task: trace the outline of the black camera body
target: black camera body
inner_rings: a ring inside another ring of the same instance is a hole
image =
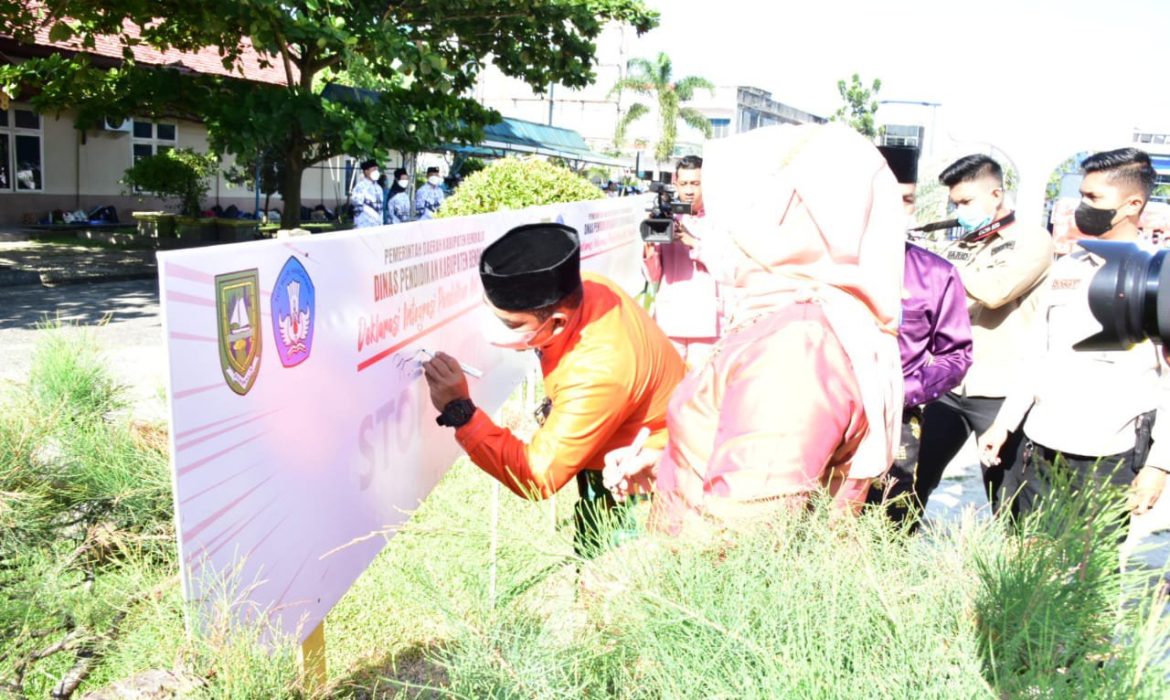
[[[673,186],[658,182],[652,182],[649,190],[655,194],[655,201],[651,208],[647,210],[650,216],[640,223],[640,234],[643,241],[647,243],[671,243],[674,239],[675,217],[679,215],[688,215],[692,213],[691,205],[678,199],[676,190]]]
[[[1132,243],[1095,240],[1080,240],[1078,245],[1105,260],[1105,264],[1092,278],[1088,291],[1090,311],[1102,326],[1102,331],[1076,344],[1075,350],[1125,350],[1148,339],[1170,348],[1170,264],[1166,264],[1167,250],[1160,250],[1152,254]]]

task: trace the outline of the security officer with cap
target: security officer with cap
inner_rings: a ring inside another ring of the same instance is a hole
[[[644,446],[660,450],[666,443],[666,412],[671,395],[685,373],[683,362],[671,343],[642,307],[610,280],[597,274],[581,273],[579,236],[573,228],[553,222],[516,227],[485,249],[480,260],[480,275],[492,319],[486,333],[491,344],[519,351],[534,350],[539,358],[547,396],[541,426],[527,444],[475,406],[457,359],[440,352],[424,366],[433,405],[441,412],[438,423],[455,429],[455,437],[475,464],[523,498],[547,498],[575,478],[580,496],[576,512],[578,553],[590,553],[600,543],[588,541],[599,509],[614,508],[614,500],[602,484],[601,473],[607,452],[630,445],[645,426],[651,433]]]

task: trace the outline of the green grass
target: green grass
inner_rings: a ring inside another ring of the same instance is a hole
[[[1015,528],[971,515],[920,537],[906,537],[874,512],[850,521],[832,521],[824,508],[781,514],[754,531],[705,543],[679,543],[648,535],[586,562],[573,556],[571,484],[551,503],[524,502],[463,460],[454,467],[327,618],[328,687],[312,693],[299,686],[294,644],[261,626],[232,624],[240,591],[225,581],[213,613],[190,634],[177,576],[164,428],[128,422],[119,392],[85,334],[55,329],[46,332],[27,383],[6,397],[0,417],[0,680],[0,694],[44,698],[85,652],[96,659],[78,694],[162,668],[197,683],[184,696],[213,698],[390,697],[511,698],[1170,698],[1170,630],[1164,600],[1148,571],[1119,572],[1115,523],[1122,510],[1118,494],[1092,493],[1066,499]],[[505,410],[507,423],[522,423],[524,408],[515,400]],[[492,501],[499,489],[499,531],[492,539]],[[62,652],[34,657],[61,639],[69,642]]]
[[[179,593],[165,428],[127,421],[120,389],[110,377],[89,335],[77,328],[45,327],[27,383],[0,399],[0,641],[0,696],[47,698],[64,676],[86,665],[87,671],[76,692],[85,692],[151,668],[176,669],[204,681],[193,693],[211,697],[291,697],[297,695],[295,661],[289,644],[280,644],[271,658],[258,640],[267,630],[244,626],[228,628],[228,615],[212,616],[211,627],[189,637],[184,626],[184,604]]]

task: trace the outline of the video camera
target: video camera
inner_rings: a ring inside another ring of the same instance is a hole
[[[677,190],[672,186],[659,182],[651,182],[650,191],[656,194],[655,204],[648,210],[650,216],[640,223],[640,234],[643,241],[647,243],[671,243],[674,239],[675,216],[691,214],[691,204],[677,200]]]
[[[1090,310],[1102,327],[1102,331],[1074,345],[1075,350],[1125,350],[1148,339],[1165,346],[1170,344],[1170,265],[1164,264],[1168,251],[1162,249],[1152,254],[1129,242],[1083,240],[1077,242],[1087,251],[1104,259],[1106,264],[1091,279],[1088,293]]]

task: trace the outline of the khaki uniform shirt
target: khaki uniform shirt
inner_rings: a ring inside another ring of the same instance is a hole
[[[1039,299],[1038,292],[1052,262],[1054,250],[1051,237],[1044,229],[1012,223],[985,240],[971,243],[956,240],[942,248],[938,253],[957,268],[966,293],[972,328],[973,354],[971,367],[955,393],[966,396],[997,398],[1006,396],[1017,379],[1023,354],[1024,342],[1036,313]]]
[[[1158,348],[1148,341],[1125,351],[1074,351],[1074,344],[1102,330],[1089,307],[1088,288],[1093,277],[1103,266],[1103,260],[1081,249],[1059,260],[1053,267],[1041,299],[1040,312],[1032,329],[1020,384],[1010,393],[997,418],[997,423],[1014,430],[1028,414],[1023,429],[1028,438],[1058,452],[1091,457],[1116,455],[1135,447],[1137,417],[1156,409],[1158,415],[1154,425],[1154,445],[1146,463],[1165,469],[1170,467],[1170,413],[1164,381],[1169,375]]]

